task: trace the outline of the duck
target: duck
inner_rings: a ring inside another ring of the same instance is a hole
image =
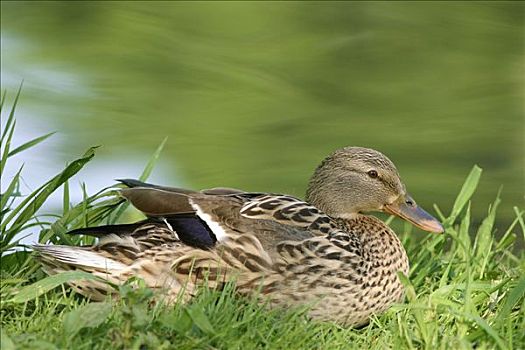
[[[95,301],[118,295],[114,286],[138,277],[166,303],[188,302],[203,285],[221,290],[227,283],[235,283],[236,292],[242,295],[254,294],[269,307],[292,308],[306,306],[309,318],[355,327],[367,324],[372,315],[379,315],[404,297],[404,288],[398,276],[399,272],[409,275],[409,263],[406,251],[394,231],[370,212],[382,212],[397,216],[428,232],[442,233],[444,228],[439,221],[416,204],[407,191],[393,162],[380,152],[369,148],[348,146],[334,151],[319,164],[310,179],[304,200],[288,195],[272,193],[248,192],[232,188],[213,188],[199,191],[151,184],[131,179],[118,180],[124,185],[119,194],[145,215],[146,219],[138,222],[77,229],[68,233],[98,237],[96,244],[86,246],[73,246],[37,244],[34,248],[45,272],[51,274],[74,270],[85,271],[100,278],[73,281],[69,284],[77,292]]]

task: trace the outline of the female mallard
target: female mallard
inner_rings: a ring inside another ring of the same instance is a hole
[[[84,270],[118,285],[134,276],[142,278],[149,287],[162,290],[168,301],[175,300],[180,294],[186,301],[198,285],[206,284],[219,288],[228,280],[234,279],[240,294],[259,290],[272,305],[293,306],[304,304],[311,305],[309,313],[314,318],[334,321],[347,325],[360,325],[366,323],[371,314],[380,313],[402,298],[403,288],[397,276],[399,270],[407,275],[409,267],[405,250],[394,232],[377,218],[361,214],[370,211],[381,211],[396,215],[427,231],[442,232],[443,228],[437,220],[420,208],[408,194],[393,163],[379,151],[357,147],[346,147],[335,152],[322,161],[310,180],[305,201],[286,195],[245,192],[233,189],[219,188],[198,192],[189,190],[151,185],[134,180],[121,180],[128,187],[120,193],[149,218],[134,224],[114,225],[74,230],[70,234],[88,234],[99,238],[98,244],[83,247],[35,245],[47,273],[54,273],[73,269]],[[99,301],[113,291],[109,284],[90,280],[71,283],[78,292]]]

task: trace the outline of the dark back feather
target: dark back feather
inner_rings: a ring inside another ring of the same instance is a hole
[[[134,207],[149,216],[165,216],[184,213],[192,213],[195,211],[189,202],[189,197],[185,194],[153,188],[141,187],[134,188],[121,189],[121,195],[132,203]]]

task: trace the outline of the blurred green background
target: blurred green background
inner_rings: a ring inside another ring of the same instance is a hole
[[[28,186],[37,186],[52,163],[57,170],[91,145],[104,145],[80,180],[92,182],[91,193],[118,177],[136,177],[145,161],[166,135],[169,139],[153,179],[164,184],[197,188],[229,186],[250,190],[280,192],[303,196],[309,176],[320,160],[334,149],[351,144],[376,148],[389,156],[396,164],[408,188],[416,200],[431,211],[434,202],[447,212],[473,164],[479,164],[484,170],[481,185],[474,199],[473,212],[480,219],[502,184],[501,226],[511,223],[514,205],[524,207],[525,117],[525,58],[524,3],[517,2],[82,2],[1,2],[2,86],[12,98],[21,81],[25,80],[18,118],[24,139],[54,130],[59,132],[38,155],[18,159],[32,169]]]

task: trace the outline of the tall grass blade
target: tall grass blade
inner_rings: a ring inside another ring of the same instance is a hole
[[[14,222],[13,226],[26,221],[30,219],[41,206],[48,197],[66,181],[80,171],[82,167],[94,157],[96,147],[88,149],[82,157],[74,161],[69,165],[60,173],[50,180],[40,192],[26,207]]]
[[[139,180],[144,181],[146,181],[149,177],[158,160],[163,149],[169,137],[165,137],[164,139],[157,148],[148,161],[148,162],[139,178]]]
[[[88,205],[89,197],[87,193],[86,186],[84,182],[82,182],[81,185],[82,193],[83,197],[82,204],[82,226],[87,228],[88,224],[88,215],[87,217],[88,209]]]
[[[9,131],[9,130],[13,128],[12,124],[14,123],[14,116],[16,107],[20,96],[23,83],[22,82],[16,95],[9,115],[3,132],[2,133],[0,139],[0,144],[4,144],[4,141],[6,136]]]
[[[522,211],[516,211],[516,217],[509,226],[502,237],[499,240],[496,246],[496,251],[501,251],[507,248],[514,243],[516,239],[516,235],[512,232],[518,223],[520,218],[522,217],[524,212]]]
[[[519,280],[515,286],[510,292],[503,305],[500,309],[498,314],[496,318],[495,325],[500,323],[507,318],[510,313],[512,309],[519,301],[521,299],[525,297],[525,276],[522,276]]]
[[[508,348],[504,342],[495,330],[482,318],[480,316],[474,315],[467,313],[458,313],[455,311],[450,310],[452,311],[452,312],[457,314],[476,323],[479,326],[491,337],[501,350],[502,349],[506,349]]]
[[[16,124],[15,120],[11,126],[10,130],[8,130],[7,137],[6,141],[1,143],[1,144],[3,148],[1,157],[0,162],[0,174],[3,174],[4,172],[5,165],[7,164],[7,160],[9,157],[8,155],[10,151],[12,136],[13,136]]]
[[[11,157],[36,145],[42,142],[54,134],[56,133],[54,132],[50,132],[52,133],[49,133],[31,140],[25,143],[11,151],[9,153],[6,157]]]
[[[488,215],[482,222],[478,230],[474,246],[475,246],[474,260],[481,264],[480,267],[480,278],[483,278],[484,271],[490,255],[493,241],[492,234],[492,230],[494,225],[496,214],[497,209],[501,201],[500,198],[500,192],[498,192],[497,198],[491,206],[490,206]]]
[[[60,241],[53,241],[53,243],[62,244],[74,244],[69,235],[65,234],[69,225],[73,228],[85,227],[83,219],[85,210],[93,211],[98,210],[99,207],[111,208],[111,211],[120,204],[122,200],[114,197],[114,192],[105,189],[87,199],[87,208],[84,201],[83,201],[73,207],[63,216],[52,224],[49,229],[42,232],[39,237],[39,243],[47,243],[52,237],[59,237]],[[97,222],[91,213],[87,215],[90,217],[89,224],[96,224]],[[111,199],[102,201],[94,207],[94,202],[106,197],[112,197]]]
[[[165,137],[164,139],[157,148],[148,161],[148,162],[139,178],[142,181],[146,181],[150,175],[159,158],[162,151],[169,137]],[[129,206],[129,202],[124,202],[121,206],[117,211],[109,223],[111,224],[115,223],[124,212]]]
[[[88,162],[93,158],[96,147],[92,147],[80,158],[74,161],[70,164],[60,173],[29,195],[4,219],[0,225],[0,231],[4,240],[0,244],[0,252],[5,250],[3,247],[9,243],[18,233],[23,225],[34,216],[37,211],[49,196],[66,181],[77,173]],[[8,231],[7,226],[14,220]]]
[[[70,200],[69,185],[69,181],[65,181],[63,185],[63,212],[62,216],[66,215],[66,214],[70,209]]]
[[[77,280],[95,280],[104,281],[99,278],[89,273],[81,271],[69,271],[54,275],[49,276],[34,283],[23,287],[20,290],[10,301],[13,303],[23,303],[32,300],[62,284]]]
[[[196,326],[202,331],[206,334],[211,335],[215,334],[215,331],[211,323],[208,318],[204,313],[199,307],[190,307],[185,310],[195,325]]]
[[[518,219],[518,221],[520,224],[520,225],[522,232],[523,239],[525,240],[525,222],[523,218],[523,212],[520,211],[518,207],[513,207],[515,213]]]
[[[0,205],[0,211],[4,212],[4,209],[6,206],[9,199],[13,198],[13,194],[19,183],[19,180],[21,172],[23,168],[23,166],[22,165],[11,181],[8,186],[6,190],[6,191],[1,194]]]
[[[3,90],[5,91],[3,92],[0,100],[0,113],[2,112],[4,104],[6,100],[7,90]]]
[[[459,231],[457,234],[457,239],[453,239],[453,243],[455,246],[460,245],[456,249],[460,251],[462,259],[465,260],[471,253],[471,240],[469,232],[471,217],[471,206],[470,202],[469,202],[465,211],[464,212],[462,219],[459,226]]]
[[[472,169],[464,183],[454,203],[451,213],[449,217],[446,221],[446,225],[452,225],[464,207],[472,196],[479,182],[482,173],[482,169],[476,165]]]

